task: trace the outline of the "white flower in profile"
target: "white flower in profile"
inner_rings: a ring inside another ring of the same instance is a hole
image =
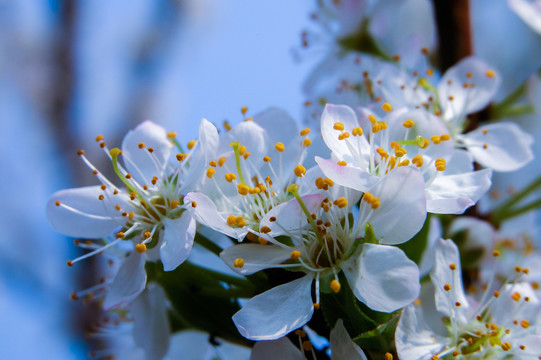
[[[288,360],[305,360],[306,358],[303,352],[298,348],[286,337],[275,340],[256,342],[252,350],[250,360],[271,360],[275,359]],[[366,356],[360,347],[352,341],[348,333],[343,324],[343,320],[339,319],[333,328],[330,333],[330,338],[331,360],[342,360],[346,359],[351,360],[367,360]],[[303,330],[298,330],[297,334],[304,350],[309,352],[312,351],[312,358],[316,359],[311,342],[308,340],[302,341],[302,335],[305,335]]]
[[[302,164],[306,156],[307,148],[311,145],[311,141],[307,136],[311,130],[307,128],[299,131],[296,122],[285,111],[275,108],[271,108],[231,128],[221,136],[217,150],[209,164],[204,182],[198,191],[207,195],[215,205],[218,216],[203,214],[197,219],[208,226],[210,222],[222,222],[221,232],[242,241],[248,235],[249,240],[257,240],[261,220],[268,211],[281,203],[292,199],[292,195],[286,191],[287,186],[296,182],[304,193],[307,171]]]
[[[268,212],[261,222],[261,236],[267,244],[238,244],[223,251],[221,257],[233,270],[242,275],[249,275],[266,268],[286,268],[304,273],[302,277],[274,288],[252,298],[233,316],[233,320],[242,335],[253,340],[270,340],[279,338],[309,321],[315,308],[320,307],[320,286],[325,286],[321,291],[338,293],[341,289],[339,274],[343,272],[355,297],[376,311],[392,312],[412,302],[419,294],[419,269],[398,247],[390,246],[407,241],[420,230],[426,217],[424,186],[421,174],[412,168],[400,168],[390,174],[364,194],[360,205],[358,218],[354,219],[349,211],[357,200],[347,195],[353,190],[335,185],[326,187],[323,178],[316,179],[316,184],[325,192],[301,197],[295,184],[288,189],[295,195],[295,199],[279,205]],[[280,234],[287,235],[291,242],[280,241]],[[315,280],[315,300],[312,299],[312,284]]]
[[[467,296],[463,290],[458,249],[452,241],[440,239],[435,248],[435,266],[431,274],[432,283],[435,290],[435,303],[428,301],[407,306],[403,311],[396,330],[395,340],[399,357],[404,360],[423,359],[538,359],[541,354],[541,338],[538,331],[538,316],[541,304],[529,284],[522,282],[508,282],[497,291],[489,294],[490,288],[479,302]],[[442,315],[441,322],[433,321],[440,318],[435,313]]]
[[[382,107],[388,113],[381,121],[369,110],[362,107],[360,117],[348,106],[327,104],[321,119],[321,130],[324,141],[332,152],[333,160],[315,158],[325,175],[341,185],[361,191],[365,191],[386,176],[401,167],[417,168],[424,176],[428,212],[437,213],[461,213],[468,207],[474,204],[490,187],[491,170],[473,171],[472,161],[466,152],[454,149],[454,143],[445,125],[435,116],[421,109],[411,110],[404,108],[393,111],[390,104],[384,103]]]
[[[175,160],[170,162],[176,134],[167,132],[160,126],[147,120],[126,135],[122,143],[122,150],[115,148],[109,150],[101,136],[96,139],[111,160],[113,168],[123,186],[118,186],[104,176],[86,157],[82,150],[77,153],[97,177],[101,185],[59,191],[52,196],[47,206],[47,216],[56,230],[69,236],[84,238],[116,238],[79,258],[68,261],[69,265],[110,248],[125,240],[132,240],[135,250],[124,261],[112,283],[104,304],[108,308],[133,300],[144,288],[146,279],[144,268],[145,258],[152,261],[161,259],[166,271],[173,270],[187,258],[193,245],[196,224],[195,215],[199,212],[213,212],[206,206],[212,203],[202,194],[188,193],[198,185],[204,174],[207,158],[214,153],[218,144],[218,134],[216,128],[204,119],[199,127],[199,141],[192,140],[188,145],[189,153],[178,153]],[[123,165],[118,161],[121,156],[124,161]]]

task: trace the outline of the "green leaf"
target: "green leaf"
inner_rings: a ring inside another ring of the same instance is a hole
[[[392,352],[393,347],[391,346],[399,317],[400,317],[399,312],[392,314],[389,320],[385,322],[373,329],[365,332],[356,337],[353,338],[353,341],[365,350],[376,350],[381,353]]]
[[[424,224],[422,228],[413,238],[406,242],[397,246],[404,251],[407,256],[418,265],[419,265],[422,259],[422,256],[427,246],[428,242],[428,238],[430,227],[430,214],[428,214]]]

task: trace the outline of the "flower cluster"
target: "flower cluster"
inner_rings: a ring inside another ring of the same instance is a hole
[[[491,188],[493,175],[514,172],[533,160],[533,137],[512,121],[499,121],[520,94],[494,105],[502,75],[480,58],[467,57],[441,74],[429,65],[433,38],[415,35],[432,33],[433,24],[403,30],[399,43],[409,45],[398,49],[388,23],[392,2],[348,1],[323,1],[313,17],[332,42],[332,50],[307,83],[307,127],[303,129],[283,110],[274,107],[248,118],[246,107],[240,110],[245,119],[233,127],[226,122],[222,131],[205,119],[200,122],[198,139],[180,145],[176,135],[147,120],[128,133],[119,148],[108,148],[101,135],[95,139],[110,161],[115,178],[109,180],[80,150],[78,154],[101,185],[58,191],[50,199],[46,212],[56,231],[86,240],[76,242],[91,251],[67,264],[102,253],[113,262],[108,278],[94,287],[73,294],[74,299],[89,295],[131,332],[133,346],[146,359],[174,358],[187,351],[215,358],[287,358],[378,359],[536,359],[541,356],[539,319],[541,270],[534,223],[523,220],[541,205],[539,199],[527,202],[541,185],[539,178],[498,203]],[[317,32],[303,32],[304,48],[318,42]],[[424,10],[406,1],[398,1],[403,12]],[[389,49],[401,51],[403,55],[387,56]],[[488,204],[483,211],[476,205],[480,200]]]

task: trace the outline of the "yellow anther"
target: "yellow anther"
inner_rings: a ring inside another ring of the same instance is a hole
[[[403,124],[404,127],[408,128],[408,129],[413,127],[415,124],[416,123],[412,120],[406,120]]]
[[[360,127],[354,127],[352,130],[353,137],[354,136],[362,136],[363,134],[363,129]]]
[[[262,245],[267,245],[268,243],[269,242],[265,239],[261,237],[258,237],[258,242]]]
[[[391,112],[392,110],[392,106],[388,103],[383,103],[382,105],[382,109],[386,112]]]
[[[247,195],[250,189],[249,187],[241,183],[237,185],[237,190],[240,195]]]
[[[206,175],[208,178],[212,178],[213,176],[216,172],[217,171],[213,168],[211,167],[207,169]]]
[[[455,357],[456,357],[460,354],[459,351],[455,350],[452,352],[452,356]]]
[[[525,328],[525,329],[529,328],[530,324],[528,320],[522,320],[520,323],[521,327]]]
[[[347,164],[347,162],[342,160],[340,161],[339,161],[336,163],[340,166],[346,166]]]
[[[97,137],[96,135],[95,141],[98,142],[102,141],[104,139],[103,135],[98,135]]]
[[[343,140],[349,138],[350,136],[349,132],[345,132],[341,134],[339,134],[338,139],[339,140]]]
[[[107,185],[103,184],[100,186],[101,190],[105,191],[107,187],[105,186]]]
[[[397,164],[398,167],[408,166],[410,163],[409,159],[406,159],[402,161]]]
[[[175,200],[171,201],[170,205],[171,209],[175,209],[180,205],[180,201],[178,200]]]
[[[125,233],[123,232],[119,232],[116,234],[116,238],[123,239],[125,238]]]
[[[232,128],[230,124],[226,121],[225,122],[224,120],[223,125],[226,131],[230,131]]]
[[[300,258],[301,254],[302,253],[298,250],[293,250],[290,255],[290,259],[292,260],[296,260]]]
[[[517,273],[521,273],[522,271],[522,267],[518,266],[515,266],[515,270]]]
[[[376,149],[376,152],[380,155],[382,159],[387,159],[388,157],[388,153],[382,148],[380,147]]]
[[[68,265],[66,266],[72,267],[74,263],[73,262],[72,260],[68,260],[66,264]]]
[[[242,116],[243,115],[245,115],[247,113],[248,109],[248,107],[247,106],[243,106],[241,109]]]
[[[495,72],[492,70],[487,70],[485,74],[487,77],[491,78],[495,77]]]
[[[395,149],[395,154],[397,157],[401,157],[405,155],[406,153],[407,155],[407,150],[404,148],[399,147]]]
[[[218,161],[218,166],[221,167],[223,166],[226,161],[226,158],[224,157],[220,157]]]
[[[435,355],[431,357],[431,360],[439,360],[439,357],[436,355]]]
[[[454,98],[453,96],[449,96],[448,98],[451,102],[452,100],[453,102]]]
[[[303,146],[305,147],[309,147],[312,143],[312,142],[309,138],[305,138],[303,141]]]
[[[385,352],[384,359],[385,360],[393,360],[393,356],[392,354],[387,352],[386,354]]]
[[[77,153],[78,156],[80,156],[84,155],[84,150],[78,150]]]
[[[178,153],[176,156],[176,159],[179,161],[183,161],[187,156],[187,154]]]
[[[452,271],[456,270],[457,266],[456,268],[456,264],[450,264],[449,266],[450,270],[454,270]]]
[[[145,252],[147,249],[146,245],[142,243],[138,244],[135,245],[135,250],[139,253],[141,254]]]
[[[194,148],[196,144],[196,140],[192,140],[190,141],[189,141],[187,145],[188,149],[190,149],[190,150]]]
[[[440,136],[436,135],[433,135],[431,138],[432,142],[437,145],[441,143],[441,139]]]
[[[324,184],[330,187],[332,187],[334,184],[333,180],[329,178],[324,178],[326,179],[323,179]]]
[[[430,68],[426,70],[427,77],[428,76],[432,76],[434,73],[433,69],[430,69]]]
[[[233,226],[236,225],[236,216],[234,215],[229,215],[227,218],[227,222],[229,226]]]
[[[239,268],[243,268],[245,263],[244,259],[242,258],[238,258],[236,259],[235,259],[233,263],[234,267]]]
[[[339,208],[343,208],[347,206],[348,204],[348,202],[346,198],[344,197],[340,197],[340,198],[334,201],[334,204],[338,206]]]
[[[311,132],[311,129],[310,128],[306,128],[302,130],[301,129],[300,134],[301,136],[305,136]]]
[[[449,134],[444,134],[440,136],[440,140],[443,141],[447,141],[451,139],[449,138],[451,138]]]
[[[427,139],[421,136],[418,136],[416,140],[417,144],[420,148],[425,149],[430,143],[431,142]]]
[[[55,202],[55,206],[60,206],[61,204],[62,203],[58,200],[56,201]]]
[[[455,302],[455,306],[458,307],[460,307],[462,304],[459,302]]]
[[[473,77],[473,73],[469,72],[467,72],[466,75],[467,78],[472,78]]]
[[[452,288],[450,284],[445,284],[443,288],[445,291],[450,291]]]
[[[446,168],[446,161],[442,158],[437,158],[435,162],[436,169],[439,171],[444,171]]]
[[[122,154],[122,151],[118,148],[113,148],[110,150],[110,154],[113,158],[118,156]]]
[[[212,159],[209,163],[209,166],[214,167],[218,166],[217,165],[217,162],[213,160]]]
[[[148,231],[143,234],[143,235],[145,239],[147,239],[151,237],[152,236],[151,232],[148,232]]]
[[[313,305],[315,310],[319,310],[320,308],[320,304],[318,303],[314,303]]]
[[[267,233],[271,232],[271,230],[268,226],[264,226],[260,228],[260,232],[263,233]]]
[[[246,146],[242,145],[241,144],[238,148],[239,154],[240,155],[242,156],[246,151]]]
[[[173,131],[169,132],[167,134],[168,139],[169,138],[173,138],[177,137],[177,133]]]
[[[412,159],[412,163],[419,167],[423,166],[423,159],[421,155],[417,155]]]
[[[236,174],[232,173],[226,173],[225,176],[225,180],[229,182],[230,183],[237,178]]]
[[[338,293],[340,291],[341,287],[341,285],[339,281],[335,279],[333,279],[330,284],[330,286],[331,290],[335,293]]]
[[[380,199],[378,198],[374,198],[374,199],[371,204],[371,208],[374,210],[377,209],[380,205]]]
[[[192,201],[191,204],[192,208],[196,208],[197,207],[197,203],[194,201]]]
[[[294,174],[298,177],[301,177],[305,175],[306,174],[306,170],[305,167],[299,164],[299,165],[296,166],[294,170]]]
[[[521,294],[517,292],[516,292],[512,294],[511,297],[513,300],[518,302],[521,298]]]
[[[270,162],[271,161],[271,157],[268,156],[264,156],[263,161],[266,162]]]
[[[495,298],[498,298],[500,296],[500,292],[498,291],[494,291],[493,295],[494,295]]]
[[[509,351],[511,348],[511,344],[508,342],[503,342],[505,343],[501,344],[501,348],[505,351]]]
[[[246,225],[246,221],[242,216],[238,216],[235,218],[235,222],[238,227],[244,227]]]
[[[245,154],[244,152],[243,158],[246,159],[252,154],[250,152],[246,152]]]
[[[278,141],[275,145],[275,149],[279,152],[283,152],[285,151],[285,147],[283,143],[279,142]]]
[[[497,250],[493,250],[493,256],[495,257],[499,257],[501,253],[499,253],[501,252]]]
[[[333,129],[340,131],[343,131],[344,129],[344,124],[339,122],[335,122],[337,123],[334,123]]]
[[[370,124],[374,124],[376,123],[376,119],[374,115],[370,114],[369,116],[368,114],[368,120],[372,123]]]

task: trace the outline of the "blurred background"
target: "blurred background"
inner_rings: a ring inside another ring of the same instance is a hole
[[[271,106],[283,107],[296,119],[301,120],[303,103],[302,82],[324,54],[313,51],[304,55],[302,63],[294,61],[294,54],[301,44],[301,31],[308,23],[316,1],[170,0],[80,0],[0,0],[0,128],[4,143],[0,157],[0,184],[4,194],[0,223],[2,229],[0,259],[0,335],[3,359],[66,359],[87,358],[89,349],[84,335],[92,326],[98,310],[70,300],[71,291],[84,289],[99,282],[95,260],[85,261],[70,269],[65,261],[80,254],[71,240],[54,232],[45,217],[45,204],[50,195],[63,188],[94,184],[94,177],[75,154],[78,149],[84,149],[97,168],[106,168],[108,163],[93,138],[102,133],[110,146],[119,145],[124,134],[143,120],[150,119],[177,133],[182,144],[195,137],[199,120],[204,117],[219,126],[226,120],[233,124],[242,120],[241,107],[248,106],[249,117]],[[505,75],[502,97],[521,83],[538,68],[541,51],[539,36],[532,31],[508,8],[505,0],[472,0],[475,52],[493,63]]]

